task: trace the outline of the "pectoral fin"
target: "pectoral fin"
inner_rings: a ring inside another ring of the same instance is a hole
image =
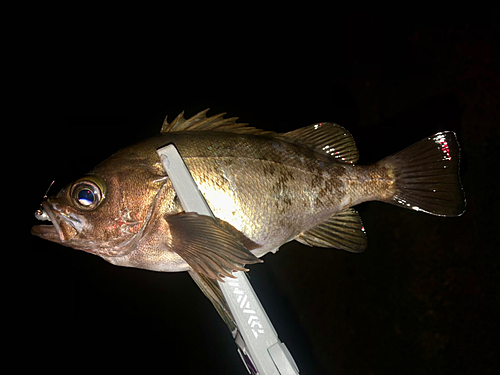
[[[299,242],[306,245],[320,247],[335,248],[352,252],[361,252],[367,247],[367,241],[365,231],[360,217],[356,210],[351,209],[338,213],[331,217],[325,222],[318,226],[308,231],[301,234],[295,239]]]
[[[172,241],[172,249],[189,264],[193,271],[211,279],[222,281],[222,277],[232,277],[232,270],[249,271],[243,267],[247,264],[263,262],[256,257],[240,242],[231,234],[217,225],[216,221],[212,217],[196,214],[198,213],[181,213],[181,214],[165,217],[170,229]]]

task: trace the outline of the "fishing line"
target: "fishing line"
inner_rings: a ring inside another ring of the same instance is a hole
[[[53,180],[49,186],[46,192],[45,193],[43,200],[47,199],[48,198],[48,194],[51,188],[55,182],[55,180]]]
[[[36,209],[35,215],[36,219],[42,221],[50,221],[50,219],[47,214],[43,209],[42,205],[40,205],[40,207],[37,211]],[[55,182],[55,180],[53,180],[46,191],[44,195],[43,200],[44,201],[48,198],[48,194],[51,188]]]

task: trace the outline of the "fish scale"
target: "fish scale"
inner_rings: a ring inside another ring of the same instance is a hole
[[[244,265],[261,262],[259,258],[294,239],[309,246],[328,247],[361,253],[368,244],[361,219],[353,206],[366,201],[377,200],[414,210],[447,217],[460,216],[465,210],[465,200],[459,177],[460,149],[454,132],[440,132],[370,166],[356,165],[359,154],[353,139],[348,131],[335,123],[318,123],[283,134],[261,130],[237,123],[235,118],[224,119],[223,115],[206,116],[207,110],[187,119],[181,114],[172,123],[164,122],[161,134],[120,151],[98,165],[85,176],[70,184],[55,196],[46,199],[35,215],[40,221],[49,219],[52,224],[32,227],[32,233],[44,239],[100,256],[112,264],[164,272],[190,271],[206,295],[217,305],[220,301],[214,298],[213,281],[228,277],[235,270],[246,270]],[[175,191],[158,158],[156,150],[168,144],[175,145],[216,218],[184,212]]]

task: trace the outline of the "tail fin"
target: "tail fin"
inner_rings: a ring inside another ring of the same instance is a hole
[[[466,205],[459,174],[460,148],[454,132],[447,132],[438,133],[380,161],[379,164],[389,169],[390,173],[394,176],[395,192],[392,198],[385,201],[396,205],[440,216],[459,216],[463,214]]]

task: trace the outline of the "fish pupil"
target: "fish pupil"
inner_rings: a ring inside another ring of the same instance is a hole
[[[83,189],[85,190],[81,190],[78,194],[78,200],[80,203],[81,204],[85,206],[89,206],[93,204],[95,200],[95,196],[93,192],[92,191],[88,189]]]

